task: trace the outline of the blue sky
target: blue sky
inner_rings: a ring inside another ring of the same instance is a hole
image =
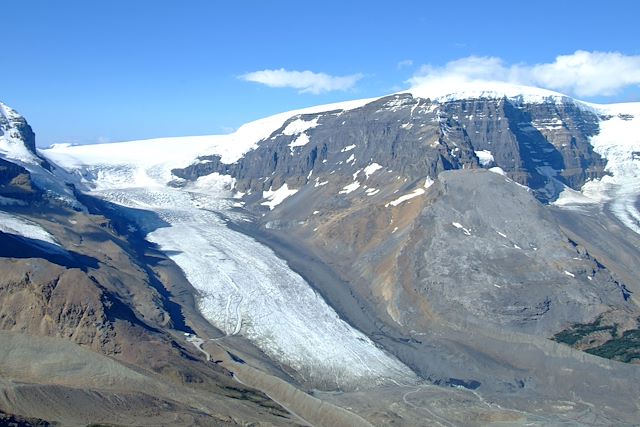
[[[21,0],[2,3],[2,60],[0,64],[0,100],[24,114],[36,131],[39,146],[60,142],[92,143],[169,136],[224,133],[248,121],[281,111],[340,100],[378,96],[404,89],[426,73],[460,72],[469,57],[479,58],[483,76],[525,75],[528,83],[553,86],[595,101],[640,101],[640,42],[640,3],[633,1],[456,1],[408,1],[388,2],[324,0],[320,2],[268,1],[58,0]],[[587,61],[597,61],[608,70],[609,60],[621,67],[608,87],[597,89],[587,75],[584,85],[552,80],[564,69],[556,67],[559,54],[573,60],[575,51],[585,51]],[[591,53],[613,53],[619,56],[596,57]],[[306,76],[289,71],[311,71]],[[255,74],[271,69],[272,75]]]

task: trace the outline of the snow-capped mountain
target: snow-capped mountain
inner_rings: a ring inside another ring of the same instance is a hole
[[[41,163],[36,154],[35,139],[35,135],[25,119],[14,110],[0,102],[0,155],[7,159],[26,163],[37,164]]]
[[[49,198],[79,209],[81,208],[74,195],[73,190],[66,185],[66,178],[63,171],[59,171],[57,177],[53,175],[52,167],[49,162],[38,154],[35,141],[35,134],[25,119],[16,111],[0,102],[0,160],[12,164],[8,167],[23,176],[27,181]]]
[[[159,139],[87,146],[56,145],[29,155],[44,157],[53,175],[44,167],[36,186],[57,195],[71,183],[87,206],[114,221],[123,238],[147,242],[177,266],[194,289],[198,310],[214,328],[198,327],[191,316],[179,331],[188,333],[188,344],[204,354],[216,345],[230,353],[233,370],[246,363],[305,389],[316,389],[316,396],[380,423],[393,416],[410,425],[422,417],[442,423],[469,421],[471,412],[490,417],[516,412],[521,422],[557,423],[581,418],[586,404],[602,424],[634,424],[638,408],[614,396],[640,393],[638,367],[628,363],[640,360],[633,338],[640,331],[637,275],[640,258],[639,244],[640,108],[639,104],[596,105],[537,88],[485,82],[453,87],[423,87],[384,97],[316,107],[283,113],[247,124],[228,135]],[[43,228],[39,238],[66,247],[56,228]],[[4,155],[33,175],[40,170],[15,154]],[[19,153],[12,140],[4,143],[3,153]],[[447,409],[438,403],[435,394],[453,403]],[[345,394],[323,394],[322,390],[339,390]],[[3,123],[17,120],[11,111]],[[591,385],[607,387],[605,395]]]
[[[474,83],[462,88],[422,87],[409,92],[362,103],[355,109],[325,108],[317,113],[295,112],[278,116],[271,124],[282,123],[254,152],[240,160],[218,155],[215,149],[205,156],[201,150],[198,162],[174,174],[189,179],[212,172],[229,173],[239,179],[238,191],[263,192],[270,195],[286,182],[286,193],[291,195],[312,178],[298,181],[314,171],[329,170],[338,176],[350,175],[373,164],[397,170],[422,167],[426,173],[421,170],[404,177],[409,181],[436,175],[442,170],[479,167],[505,172],[510,178],[533,189],[540,200],[563,206],[617,200],[612,208],[627,226],[638,232],[638,211],[633,201],[638,195],[638,153],[640,149],[637,128],[639,122],[639,104],[599,105],[578,101],[561,94],[540,89],[500,83]],[[366,130],[361,126],[360,119],[368,120]],[[273,160],[265,154],[274,151]],[[259,156],[268,160],[260,164]],[[390,144],[385,142],[390,138],[396,139]],[[290,171],[288,176],[281,173],[286,170]],[[291,119],[283,123],[283,116]]]
[[[331,129],[346,125],[346,121],[337,119],[350,110],[362,111],[366,104],[385,101],[384,105],[378,105],[380,113],[387,111],[395,114],[401,122],[398,137],[426,139],[425,129],[413,129],[414,125],[423,128],[429,123],[439,122],[439,135],[429,137],[442,139],[437,150],[444,151],[442,166],[429,165],[432,173],[451,168],[472,167],[498,168],[517,181],[534,189],[543,201],[553,201],[563,194],[556,204],[594,203],[616,199],[631,200],[637,196],[640,143],[636,137],[640,113],[640,104],[600,105],[578,101],[559,93],[542,89],[496,82],[469,82],[462,87],[424,86],[379,100],[368,99],[318,106],[279,114],[247,124],[229,135],[158,139],[123,143],[114,151],[111,144],[88,146],[57,145],[46,151],[48,158],[77,158],[87,162],[88,170],[94,165],[130,165],[129,169],[162,171],[162,180],[171,181],[171,170],[190,166],[206,173],[216,169],[216,162],[229,165],[238,163],[244,154],[259,147],[268,150],[278,143],[269,143],[277,138],[290,140],[286,144],[295,162],[309,152],[309,136],[322,130],[314,130],[320,123]],[[629,202],[615,209],[627,225],[638,230],[638,211]],[[138,185],[136,180],[123,177],[132,186]],[[101,179],[91,179],[92,185],[99,185]],[[246,168],[256,175],[261,173],[254,168]],[[580,191],[584,197],[579,197],[570,190]],[[402,109],[410,113],[405,119]]]

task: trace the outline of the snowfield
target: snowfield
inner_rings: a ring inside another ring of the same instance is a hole
[[[424,82],[408,90],[398,93],[411,93],[414,97],[429,98],[440,103],[465,99],[499,99],[505,97],[520,103],[561,103],[565,102],[578,103],[588,108],[586,104],[574,100],[566,95],[545,89],[497,81],[469,81],[456,78],[440,79]]]

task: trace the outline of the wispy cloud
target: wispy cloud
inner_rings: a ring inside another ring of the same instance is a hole
[[[317,94],[334,91],[344,91],[353,88],[358,81],[364,76],[360,73],[346,76],[334,76],[324,73],[318,73],[310,71],[290,71],[283,68],[271,70],[269,69],[247,73],[238,77],[246,81],[254,82],[277,88],[292,88],[296,89],[301,93],[306,93]]]
[[[631,56],[616,52],[592,52],[579,50],[572,54],[557,56],[553,62],[534,64],[507,64],[500,58],[471,56],[452,61],[442,66],[423,65],[420,69],[408,82],[413,87],[428,84],[436,84],[440,81],[501,81],[536,86],[559,91],[578,96],[609,96],[616,95],[629,86],[640,85],[640,56]]]
[[[406,60],[399,61],[397,64],[397,69],[402,69],[404,68],[413,66],[414,62],[413,60],[409,59],[404,59]]]

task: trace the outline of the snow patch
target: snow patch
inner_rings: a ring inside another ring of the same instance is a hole
[[[298,189],[289,189],[286,183],[276,190],[271,189],[267,191],[263,191],[263,198],[268,200],[260,204],[266,206],[272,211],[276,206],[280,204],[287,198],[297,193]]]
[[[310,141],[309,137],[306,133],[302,133],[293,141],[288,145],[290,148],[292,153],[294,152],[294,148],[297,147],[303,146],[309,143]]]
[[[385,207],[392,206],[397,206],[402,203],[409,200],[421,195],[425,193],[425,189],[423,188],[417,188],[412,192],[399,197],[396,199],[386,204],[385,203]]]
[[[502,168],[498,167],[493,167],[488,169],[491,172],[501,175],[506,176],[506,173]]]
[[[435,181],[429,176],[427,176],[426,180],[425,178],[424,188],[427,189],[431,187],[434,183]]]
[[[461,229],[464,233],[465,235],[470,236],[471,234],[471,233],[470,229],[465,228],[463,225],[457,222],[452,222],[452,226],[453,226],[458,229]]]
[[[480,151],[475,151],[475,153],[479,160],[480,164],[484,167],[488,166],[489,165],[494,162],[494,158],[491,151],[487,150],[478,150]]]
[[[318,116],[309,121],[306,121],[299,118],[289,123],[282,132],[283,135],[288,135],[290,136],[303,133],[310,129],[315,128],[318,124]]]
[[[364,168],[366,179],[368,179],[370,175],[383,168],[382,167],[382,166],[377,163],[372,163],[370,164]]]
[[[345,147],[340,151],[343,152],[347,152],[354,149],[357,146],[355,145],[350,145]]]
[[[592,204],[598,203],[598,200],[589,197],[584,194],[569,187],[565,185],[565,187],[556,200],[551,203],[554,205],[560,207],[567,208],[571,208],[577,205],[581,205]]]
[[[360,187],[360,183],[358,181],[354,181],[353,183],[346,185],[340,192],[339,190],[339,194],[348,194],[354,191]]]
[[[365,194],[369,196],[372,196],[379,193],[380,190],[379,189],[369,188],[365,190]]]

